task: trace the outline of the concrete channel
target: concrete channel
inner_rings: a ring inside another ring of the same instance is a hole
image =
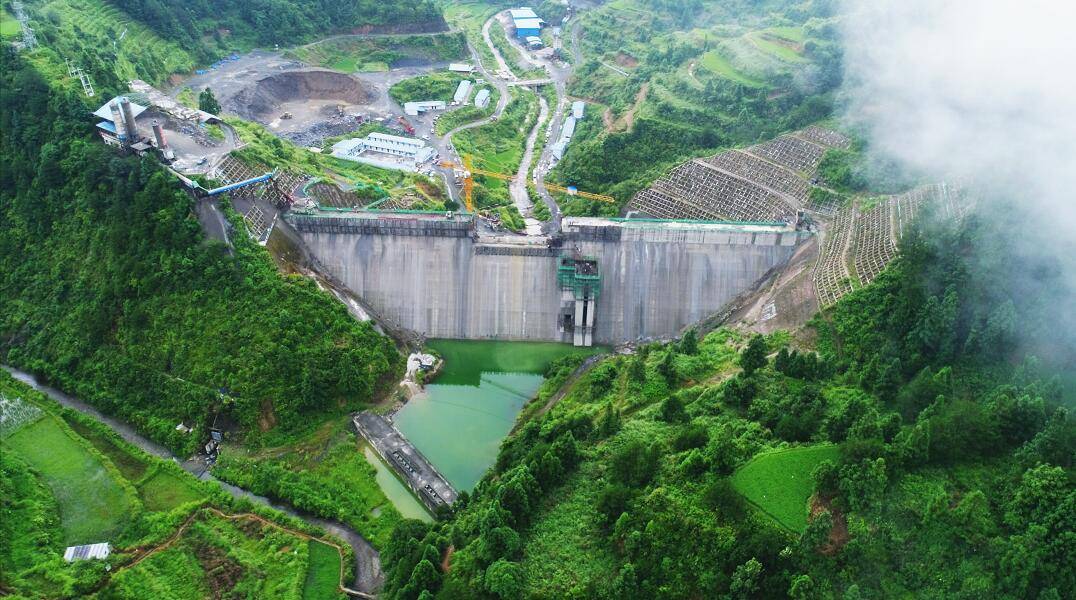
[[[364,437],[383,460],[397,472],[415,495],[435,515],[441,506],[451,506],[457,498],[457,492],[446,479],[420,451],[415,447],[384,417],[367,411],[355,415],[353,422],[358,433]]]

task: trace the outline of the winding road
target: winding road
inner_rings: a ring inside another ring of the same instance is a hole
[[[379,553],[356,531],[341,523],[313,516],[217,479],[206,471],[204,463],[197,461],[183,461],[176,457],[165,447],[143,436],[126,423],[104,414],[84,401],[42,383],[33,375],[6,365],[0,365],[16,379],[47,395],[62,405],[92,417],[109,426],[128,442],[155,456],[177,462],[186,470],[202,480],[214,481],[235,498],[244,498],[298,518],[346,542],[353,548],[355,557],[355,579],[352,586],[357,591],[369,594],[377,591],[383,583],[384,575],[381,569]]]

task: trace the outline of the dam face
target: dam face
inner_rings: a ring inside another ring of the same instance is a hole
[[[324,268],[392,323],[434,338],[573,341],[578,345],[615,344],[642,338],[673,336],[684,327],[720,309],[728,300],[750,287],[769,270],[784,263],[809,233],[778,225],[565,218],[560,239],[478,236],[471,217],[396,213],[292,214],[286,217]],[[597,264],[601,284],[584,292],[566,289],[557,274],[565,256],[584,257]]]

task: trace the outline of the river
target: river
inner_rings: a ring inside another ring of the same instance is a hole
[[[243,498],[272,508],[302,520],[309,524],[320,528],[346,542],[352,547],[355,557],[355,577],[351,587],[356,590],[372,594],[382,586],[384,576],[381,569],[379,553],[358,532],[341,523],[307,514],[217,479],[204,470],[204,465],[196,461],[185,462],[175,456],[165,447],[141,435],[126,423],[104,414],[92,406],[55,388],[42,383],[33,375],[8,366],[2,365],[13,377],[50,397],[62,405],[93,417],[109,426],[128,442],[157,457],[173,460],[200,479],[214,481],[234,497]]]

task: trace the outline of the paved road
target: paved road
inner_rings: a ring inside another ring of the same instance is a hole
[[[303,49],[313,47],[328,41],[340,39],[386,39],[416,37],[430,37],[455,34],[460,32],[460,30],[451,28],[443,31],[412,33],[377,33],[355,34],[338,34],[326,37],[298,47],[297,49]]]
[[[354,549],[356,564],[356,576],[352,586],[359,591],[370,593],[380,588],[384,578],[380,563],[379,553],[360,534],[343,524],[302,513],[289,506],[276,503],[267,498],[219,480],[206,472],[204,462],[190,459],[183,461],[173,455],[167,448],[143,436],[126,423],[103,413],[81,400],[42,383],[33,375],[5,365],[0,366],[16,379],[47,395],[62,405],[90,416],[109,426],[128,442],[157,457],[173,460],[200,479],[214,481],[233,496],[271,507],[321,528],[347,542]]]
[[[499,73],[512,80],[517,78],[501,54],[499,50],[492,41],[490,32],[490,28],[497,18],[496,14],[487,20],[483,25],[482,30],[482,34],[485,42],[491,51],[500,68]]]
[[[541,222],[533,217],[533,205],[527,187],[527,179],[533,159],[535,143],[549,114],[548,104],[544,97],[539,96],[539,115],[526,141],[525,150],[515,177],[509,187],[510,195],[515,205],[524,219],[526,225],[525,232],[527,236],[539,236],[543,234]]]

